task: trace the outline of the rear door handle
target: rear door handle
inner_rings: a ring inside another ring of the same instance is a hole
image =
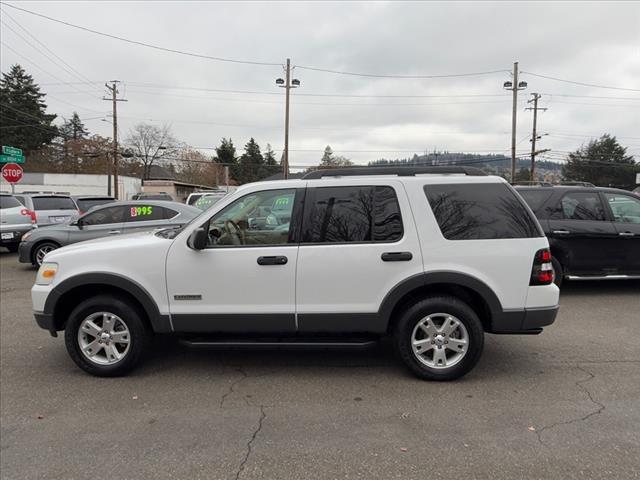
[[[122,232],[119,230],[113,230],[109,231],[109,233],[110,235],[115,234],[119,234]]]
[[[566,230],[553,230],[552,233],[558,235],[566,235],[570,234],[570,231]]]
[[[635,234],[631,232],[619,232],[619,236],[627,237],[631,237],[635,236]]]
[[[288,261],[287,256],[260,256],[257,260],[258,265],[285,265]]]
[[[395,261],[410,261],[413,257],[411,252],[384,252],[381,256],[382,261],[388,262]]]

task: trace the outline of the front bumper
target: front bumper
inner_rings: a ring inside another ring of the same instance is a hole
[[[31,243],[27,242],[20,242],[18,249],[18,259],[20,263],[32,263],[31,254]]]
[[[551,307],[537,308],[531,308],[520,310],[507,310],[498,315],[494,315],[492,319],[492,326],[491,333],[504,334],[537,334],[542,332],[543,327],[550,325],[554,322],[559,310],[559,305]]]

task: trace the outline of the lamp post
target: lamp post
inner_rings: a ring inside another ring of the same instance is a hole
[[[511,157],[512,162],[511,167],[511,183],[514,183],[515,179],[516,163],[516,131],[517,109],[517,94],[519,90],[524,90],[527,86],[527,82],[522,81],[518,82],[518,62],[514,62],[513,73],[513,81],[504,82],[503,87],[506,90],[511,90],[513,93],[512,118],[511,147]]]
[[[289,174],[289,156],[288,158],[289,119],[290,89],[300,87],[300,81],[297,79],[291,79],[291,74],[290,59],[286,59],[286,79],[280,78],[276,79],[276,83],[279,87],[284,88],[286,93],[285,98],[285,137],[283,157],[283,178],[288,180]]]

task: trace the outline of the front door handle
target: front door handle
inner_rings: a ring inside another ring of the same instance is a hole
[[[410,261],[413,257],[411,252],[384,252],[381,256],[382,261],[388,262],[393,261]]]
[[[285,265],[288,261],[287,256],[260,256],[257,260],[258,265]]]
[[[570,231],[566,230],[553,230],[552,233],[558,235],[566,235],[570,234]]]
[[[636,235],[632,232],[619,232],[619,236],[628,237],[632,237]]]
[[[111,235],[115,234],[119,234],[122,232],[119,230],[113,230],[109,231],[110,236]]]

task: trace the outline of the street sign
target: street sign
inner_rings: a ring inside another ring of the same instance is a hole
[[[0,163],[16,163],[20,164],[25,163],[25,157],[23,156],[13,156],[4,154],[0,154]]]
[[[8,183],[13,184],[20,182],[23,176],[23,170],[21,166],[15,163],[7,163],[2,167],[1,174],[2,176]]]
[[[2,154],[8,155],[10,156],[21,157],[23,156],[23,152],[21,149],[13,147],[3,145],[2,148]]]

